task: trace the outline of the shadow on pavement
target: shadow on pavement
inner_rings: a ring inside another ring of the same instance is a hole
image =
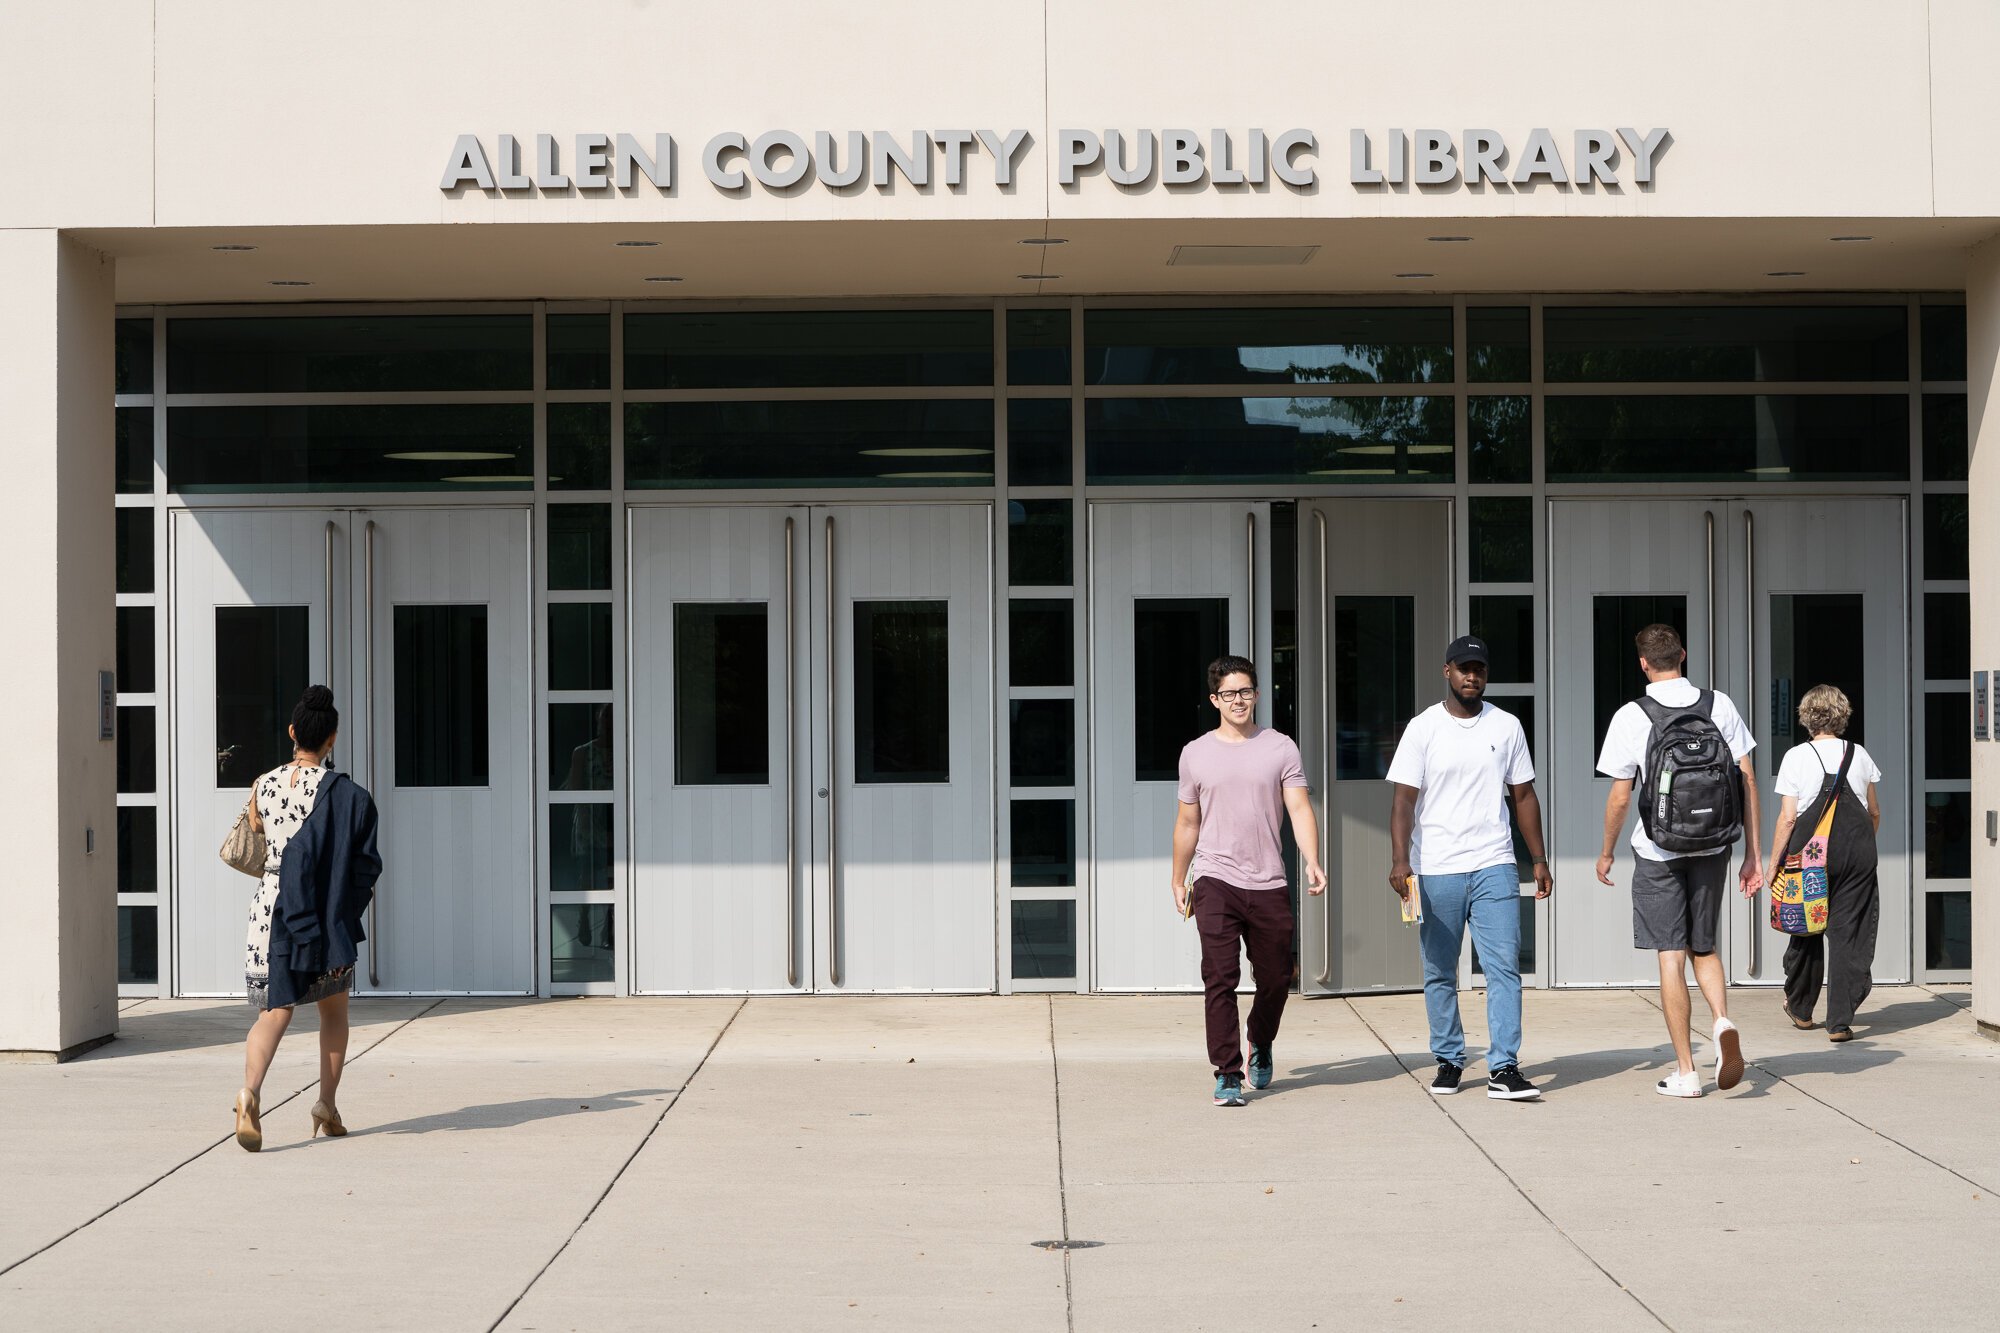
[[[257,1014],[246,1002],[222,1000],[211,1004],[185,1004],[172,1000],[173,1008],[120,1013],[118,1038],[77,1058],[77,1064],[180,1051],[242,1044]],[[350,1014],[356,1044],[362,1044],[364,1024],[392,1023],[420,1015],[440,997],[356,997],[351,1001]],[[549,1003],[529,997],[513,998],[443,997],[452,1014]],[[318,1031],[316,1007],[310,1006],[295,1014],[284,1041],[288,1045]]]
[[[1381,1054],[1316,1064],[1298,1066],[1279,1074],[1263,1097],[1293,1090],[1327,1086],[1346,1087],[1387,1080],[1405,1076],[1404,1066],[1395,1056],[1385,1052]]]
[[[561,1116],[598,1113],[635,1108],[643,1104],[640,1099],[670,1094],[678,1089],[656,1088],[569,1097],[545,1097],[476,1105],[449,1112],[352,1129],[347,1138],[384,1134],[416,1134],[504,1129]]]

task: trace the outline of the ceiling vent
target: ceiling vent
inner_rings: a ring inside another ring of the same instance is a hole
[[[1198,267],[1236,267],[1299,266],[1308,263],[1317,253],[1319,245],[1287,246],[1231,245],[1179,245],[1174,248],[1168,262],[1169,266]]]

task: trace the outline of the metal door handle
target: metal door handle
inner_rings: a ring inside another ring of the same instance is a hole
[[[1707,592],[1707,668],[1706,679],[1712,689],[1716,683],[1716,669],[1717,593],[1715,567],[1715,518],[1713,510],[1704,512]]]
[[[837,987],[842,984],[841,955],[841,904],[838,849],[837,798],[838,779],[836,666],[837,662],[837,610],[835,592],[835,520],[828,514],[825,529],[826,670],[826,721],[828,776],[826,795],[829,937],[828,973],[830,984]]]
[[[335,576],[333,567],[335,539],[337,524],[329,518],[324,525],[324,562],[325,622],[325,682],[330,690],[333,683],[334,644],[333,637]]]
[[[1760,687],[1757,678],[1756,620],[1756,554],[1754,512],[1746,506],[1744,513],[1746,550],[1745,567],[1746,613],[1745,640],[1746,671],[1743,708],[1745,725],[1754,739],[1756,702]],[[1761,891],[1747,899],[1750,948],[1750,970],[1754,976],[1762,971],[1762,933],[1759,927],[1759,907],[1762,896]],[[1745,804],[1748,813],[1747,794]]]
[[[794,543],[795,519],[787,515],[784,527],[785,618],[784,623],[785,766],[784,797],[786,816],[786,876],[785,891],[787,938],[786,974],[789,986],[798,987],[796,902],[798,875],[796,828],[795,721],[795,666],[793,654],[795,631]]]
[[[365,620],[364,625],[364,686],[369,732],[366,746],[368,786],[372,795],[376,784],[376,753],[378,736],[375,691],[375,541],[376,523],[371,519],[365,524],[364,539]],[[377,909],[380,893],[379,879],[368,907],[369,973],[371,986],[380,988],[379,957],[381,941],[377,925]]]
[[[1319,604],[1319,659],[1323,690],[1322,702],[1322,807],[1326,827],[1320,832],[1324,855],[1330,849],[1332,818],[1332,755],[1335,733],[1332,711],[1333,688],[1329,625],[1330,615],[1328,544],[1328,524],[1324,509],[1315,508],[1319,578],[1317,597]],[[1323,986],[1329,982],[1331,966],[1331,889],[1329,885],[1329,895],[1324,901],[1325,927],[1321,934],[1322,961],[1314,982]]]
[[[1246,515],[1247,585],[1247,649],[1245,656],[1255,659],[1257,655],[1257,611],[1256,598],[1257,576],[1256,543],[1256,513],[1253,506]]]

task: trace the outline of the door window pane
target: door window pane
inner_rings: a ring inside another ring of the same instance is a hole
[[[1970,672],[1969,621],[1969,593],[1926,593],[1924,597],[1925,615],[1924,673],[1926,678],[1936,680],[1964,680]]]
[[[548,509],[548,581],[551,590],[609,590],[612,585],[612,541],[611,506],[592,504],[549,504]]]
[[[1009,673],[1011,685],[1025,687],[1070,686],[1074,681],[1074,614],[1072,602],[1066,599],[1016,599],[1009,600]]]
[[[1075,825],[1075,800],[1028,800],[1010,802],[1011,854],[1010,884],[1016,888],[1066,887],[1076,884]]]
[[[117,407],[115,412],[115,490],[118,494],[151,493],[154,488],[153,408],[149,407]]]
[[[1969,496],[1964,494],[1933,494],[1922,497],[1924,573],[1925,579],[1946,580],[1966,579],[1969,574]]]
[[[139,693],[151,692],[155,689],[154,632],[154,608],[145,606],[116,608],[116,645],[115,649],[116,687],[120,692]]]
[[[611,430],[610,405],[601,403],[555,403],[547,406],[547,451],[548,483],[550,490],[608,490],[611,484]]]
[[[1217,725],[1217,713],[1208,696],[1207,664],[1230,651],[1227,598],[1142,598],[1135,601],[1132,693],[1135,781],[1177,782],[1181,750],[1186,744]]]
[[[1533,524],[1533,498],[1524,496],[1511,497],[1475,497],[1470,500],[1470,581],[1475,583],[1498,582],[1532,582],[1534,577]]]
[[[1528,307],[1474,307],[1467,309],[1468,379],[1473,382],[1526,382],[1532,378],[1530,343],[1530,316]]]
[[[991,486],[993,477],[994,415],[991,400],[780,400],[636,403],[626,406],[626,485],[633,489],[714,487],[793,488],[809,485],[879,487]]]
[[[1008,503],[1009,541],[1009,581],[1012,586],[1068,586],[1072,581],[1072,502],[1065,499],[1044,500],[1013,500]]]
[[[614,906],[608,903],[551,904],[550,918],[551,982],[559,984],[609,982],[615,980]]]
[[[1008,402],[1008,482],[1010,486],[1069,486],[1073,483],[1071,405],[1068,399],[1018,399]]]
[[[551,787],[568,791],[610,791],[614,784],[615,734],[613,704],[607,703],[551,703],[548,708],[548,728],[550,740]]]
[[[610,804],[564,804],[549,806],[550,888],[555,893],[609,890],[613,887],[611,868],[613,808]]]
[[[626,389],[783,388],[989,385],[994,381],[993,317],[990,310],[847,311],[627,314],[623,331]]]
[[[1009,385],[1066,385],[1070,383],[1071,315],[1068,309],[1012,309],[1007,313],[1007,378]]]
[[[610,317],[608,313],[551,314],[545,316],[546,382],[550,390],[575,390],[606,389],[610,388]]]
[[[308,393],[532,389],[533,319],[525,314],[432,315],[373,315],[228,318],[172,318],[167,323],[169,393]]]
[[[612,608],[609,603],[551,603],[548,608],[549,642],[549,685],[552,690],[611,690],[613,681],[612,646]]]
[[[1903,380],[1908,375],[1906,308],[1885,306],[1712,307],[1670,306],[1614,307],[1546,307],[1543,315],[1547,381],[1736,381]]]
[[[124,984],[158,984],[158,909],[152,905],[121,906],[117,908],[119,983]]]
[[[117,891],[121,893],[153,893],[157,891],[157,807],[122,806],[117,809],[116,822],[117,850]]]
[[[149,317],[135,317],[115,320],[115,394],[147,394],[153,391],[152,340],[153,320]]]
[[[1936,969],[1970,969],[1972,962],[1971,937],[1971,895],[1968,890],[1926,894],[1925,900],[1926,924],[1926,959],[1928,967]]]
[[[1533,594],[1507,594],[1503,595],[1474,595],[1469,598],[1471,633],[1486,643],[1490,654],[1489,679],[1496,683],[1525,684],[1535,680],[1534,599]]]
[[[1090,399],[1086,405],[1086,469],[1091,482],[1124,484],[1261,483],[1299,482],[1356,484],[1452,481],[1456,464],[1452,400],[1447,397],[1372,396],[1269,398],[1206,397]]]
[[[676,782],[682,785],[766,784],[770,781],[769,734],[771,717],[768,608],[762,603],[684,604],[674,606]]]
[[[1472,397],[1468,399],[1469,480],[1476,484],[1526,484],[1532,480],[1532,428],[1531,399],[1526,396],[1509,397]]]
[[[1614,477],[1635,481],[1718,480],[1745,483],[1820,480],[1905,480],[1909,474],[1909,405],[1907,396],[1886,394],[1610,396],[1573,397],[1552,394],[1544,400],[1548,482],[1600,482]]]
[[[1922,378],[1928,381],[1952,381],[1967,379],[1967,342],[1966,307],[1962,305],[1926,305],[1921,308]]]
[[[399,605],[394,608],[394,706],[397,786],[425,788],[483,786],[489,781],[488,608],[482,604]]]
[[[1485,700],[1498,709],[1513,715],[1520,722],[1531,762],[1536,758],[1536,701],[1534,697],[1510,695],[1501,696],[1489,695]],[[1522,856],[1522,865],[1527,866],[1527,858]],[[1508,798],[1511,803],[1511,794]]]
[[[365,491],[461,491],[530,490],[533,482],[533,407],[527,404],[335,404],[283,406],[177,407],[168,412],[168,477],[170,490],[183,493]]]
[[[1087,378],[1091,384],[1175,384],[1448,383],[1453,379],[1452,312],[1448,307],[1309,308],[1089,310],[1085,313]]]
[[[1807,691],[1819,685],[1833,685],[1847,695],[1853,711],[1843,738],[1858,744],[1866,744],[1863,599],[1861,594],[1778,594],[1771,596],[1770,619],[1772,657],[1770,699],[1775,764],[1786,748],[1812,739],[1797,717],[1798,702]]]
[[[1070,900],[1015,901],[1011,904],[1012,936],[1012,977],[1017,980],[1040,979],[1070,979],[1076,976],[1076,932],[1075,903]]]
[[[1923,695],[1926,765],[1925,777],[1934,780],[1969,780],[1971,776],[1971,712],[1969,695],[1961,692],[1948,694],[1928,693]]]
[[[855,601],[853,611],[855,783],[945,783],[950,781],[950,692],[948,610],[944,601]]]
[[[1414,597],[1336,597],[1333,610],[1333,702],[1335,733],[1335,777],[1340,780],[1377,780],[1385,778],[1404,727],[1415,711]]]
[[[310,609],[305,606],[264,606],[256,607],[217,607],[215,617],[216,787],[246,789],[261,774],[289,760],[295,750],[287,732],[293,710],[310,680]]]
[[[1687,639],[1687,596],[1676,594],[1633,594],[1629,595],[1600,595],[1593,598],[1593,724],[1590,753],[1586,758],[1593,772],[1611,720],[1620,707],[1644,694],[1648,681],[1639,667],[1635,637],[1640,630],[1658,622],[1675,628],[1685,646]]]
[[[1969,450],[1968,397],[1963,394],[1925,394],[1923,400],[1923,441],[1924,475],[1926,481],[1962,481],[1967,479]]]
[[[149,507],[121,507],[114,510],[115,591],[121,593],[145,593],[154,591],[154,557],[153,544],[154,510]]]
[[[150,793],[156,791],[156,710],[150,706],[119,706],[116,711],[116,790],[120,793]],[[244,783],[246,798],[250,777],[245,777]]]
[[[1010,703],[1010,783],[1016,787],[1071,786],[1075,781],[1074,701],[1066,700],[1018,700]]]
[[[1971,793],[1932,793],[1925,795],[1925,876],[1930,880],[1970,878],[1971,814]]]

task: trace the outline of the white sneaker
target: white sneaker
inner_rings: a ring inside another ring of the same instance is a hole
[[[1697,1072],[1681,1073],[1677,1071],[1657,1083],[1656,1091],[1663,1095],[1680,1098],[1700,1098],[1703,1094],[1702,1083]]]
[[[1734,1023],[1725,1017],[1715,1021],[1713,1035],[1716,1052],[1715,1080],[1719,1091],[1726,1091],[1736,1086],[1741,1080],[1745,1067],[1741,1051],[1740,1035]]]

